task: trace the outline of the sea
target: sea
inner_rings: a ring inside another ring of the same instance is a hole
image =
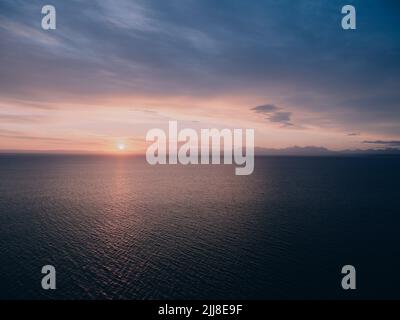
[[[3,154],[0,158],[0,299],[306,299],[400,299],[400,156],[286,157],[256,157],[254,174],[247,176],[235,176],[235,165],[149,165],[143,157],[124,156]],[[42,289],[42,267],[50,264],[56,269],[56,290]],[[356,273],[356,290],[342,289],[342,268],[346,265],[354,266]]]

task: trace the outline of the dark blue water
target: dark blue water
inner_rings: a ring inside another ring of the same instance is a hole
[[[303,158],[257,158],[253,176],[235,176],[233,166],[148,166],[143,158],[79,156],[4,156],[0,157],[0,298],[117,299],[194,299],[337,298],[400,298],[400,157]],[[341,289],[341,267],[346,264],[355,265],[357,272],[357,290],[350,292]],[[41,267],[47,264],[54,265],[57,271],[57,290],[41,290]]]

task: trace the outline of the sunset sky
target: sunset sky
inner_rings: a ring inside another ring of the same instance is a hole
[[[255,128],[257,147],[282,148],[292,146],[322,146],[333,150],[361,148],[400,147],[400,1],[385,0],[340,1],[336,0],[273,1],[221,0],[164,0],[38,1],[0,0],[0,150],[109,152],[124,144],[126,152],[139,153],[146,149],[145,134],[151,128],[166,128],[169,120],[177,120],[181,128]],[[341,7],[351,3],[357,8],[357,30],[344,31],[341,27]],[[47,4],[55,5],[57,12],[57,29],[46,31],[41,28],[41,7]]]

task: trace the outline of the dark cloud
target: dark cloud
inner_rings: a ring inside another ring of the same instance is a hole
[[[288,125],[292,125],[290,122],[292,113],[290,112],[275,112],[268,118],[271,122],[275,122],[282,123]]]
[[[371,141],[363,141],[363,143],[368,144],[372,144],[383,145],[393,147],[400,147],[400,140],[387,140],[389,141],[383,140],[375,140]]]
[[[358,136],[361,134],[357,133],[348,133],[347,136]]]
[[[267,104],[263,105],[257,106],[253,108],[250,109],[258,113],[270,113],[279,110],[279,108],[272,104]]]
[[[257,106],[250,109],[251,110],[264,115],[267,115],[267,119],[271,122],[276,123],[280,123],[286,126],[294,126],[294,125],[291,121],[292,112],[280,111],[278,110],[282,110],[282,109],[273,104],[266,104],[258,106]]]

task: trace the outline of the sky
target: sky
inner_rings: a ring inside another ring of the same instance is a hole
[[[0,150],[113,152],[123,143],[126,152],[141,153],[146,149],[145,133],[152,128],[166,128],[169,120],[177,120],[180,128],[254,128],[257,147],[284,148],[292,146],[321,146],[334,150],[400,147],[400,2],[388,0],[280,0],[251,1],[245,0],[112,0],[70,1],[0,0]],[[48,3],[56,7],[57,30],[42,30],[41,25],[41,7]],[[347,4],[355,5],[357,15],[357,30],[341,29],[341,7]]]

